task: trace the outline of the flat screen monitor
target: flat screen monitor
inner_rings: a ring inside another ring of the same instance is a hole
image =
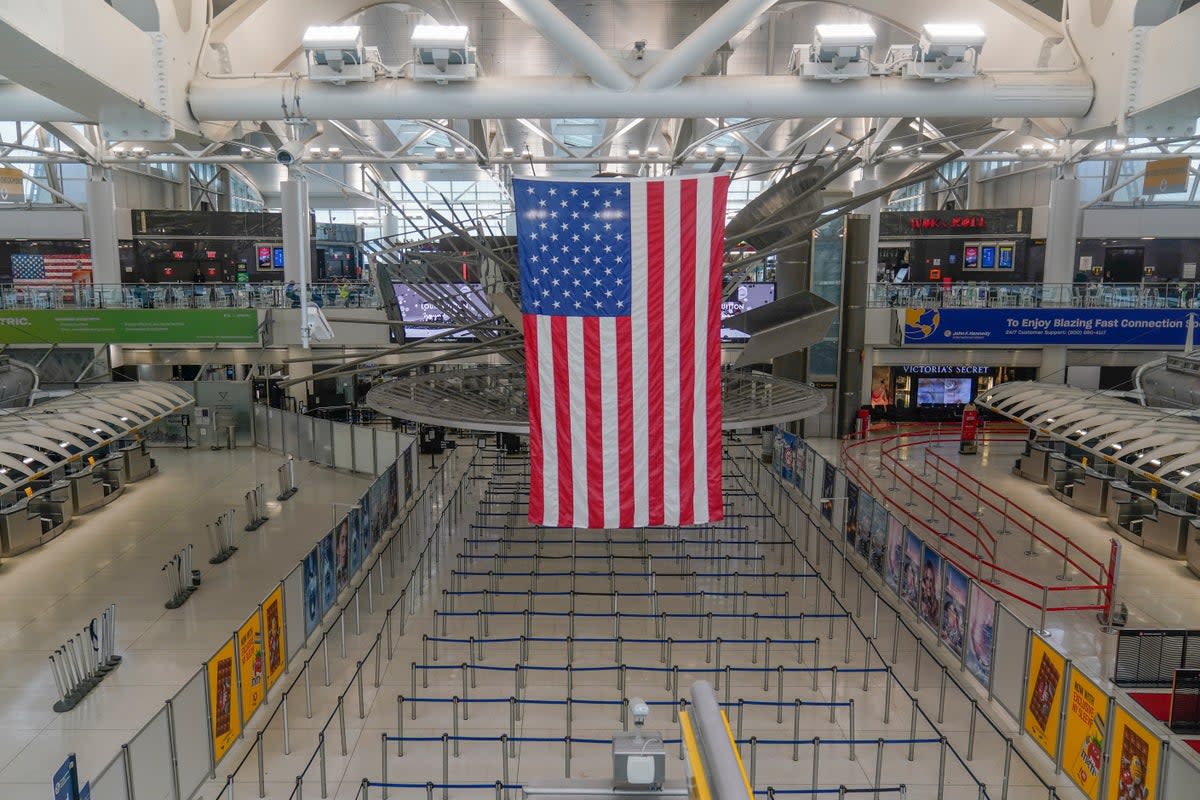
[[[393,289],[402,319],[407,322],[432,323],[446,323],[444,327],[429,327],[405,326],[405,335],[408,340],[418,339],[445,332],[460,325],[438,306],[445,304],[440,301],[436,303],[426,298],[440,298],[454,294],[459,295],[461,302],[477,310],[481,319],[492,316],[493,312],[480,285],[476,283],[434,283],[414,285],[393,281]],[[454,339],[474,339],[474,335],[467,332],[454,334]]]
[[[933,378],[919,378],[917,384],[917,406],[924,406],[944,404],[966,404],[971,402],[972,397],[973,379],[957,377],[935,377]]]
[[[276,269],[283,269],[285,265],[284,254],[285,252],[283,247],[277,246],[272,249],[272,266]]]
[[[737,290],[729,297],[722,301],[721,310],[721,316],[723,320],[750,310],[764,306],[776,300],[776,284],[772,282],[747,282],[738,286]],[[749,335],[740,331],[722,327],[721,332],[721,341],[744,341],[749,339]]]
[[[995,269],[997,260],[997,247],[994,245],[985,245],[980,248],[980,267],[983,269]]]
[[[963,267],[967,269],[972,269],[977,268],[979,257],[979,248],[975,245],[968,245],[964,247]]]
[[[1014,247],[1011,245],[1001,245],[998,249],[998,265],[1000,269],[1014,269]]]

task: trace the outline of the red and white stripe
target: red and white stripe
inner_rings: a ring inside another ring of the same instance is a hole
[[[90,255],[70,254],[72,255],[46,255],[42,257],[43,263],[44,277],[30,279],[14,278],[15,285],[31,286],[71,284],[74,272],[81,269],[91,269],[92,265]]]
[[[720,282],[728,175],[707,176],[636,181],[630,183],[632,230],[632,315],[625,317],[575,317],[524,315],[532,471],[529,522],[556,527],[607,528],[701,524],[721,520]]]

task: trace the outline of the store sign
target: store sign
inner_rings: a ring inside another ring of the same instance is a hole
[[[986,218],[980,215],[971,215],[965,216],[956,215],[949,217],[915,217],[909,220],[909,224],[912,229],[921,231],[934,230],[973,230],[980,231],[986,229]]]
[[[0,202],[7,203],[23,203],[25,199],[23,189],[24,173],[19,169],[8,167],[0,168]]]
[[[969,211],[882,212],[880,216],[880,236],[884,239],[901,239],[917,236],[955,237],[959,235],[976,236],[982,233],[993,235],[1028,235],[1033,211],[1027,208],[1009,209],[988,209]]]
[[[1189,310],[1184,309],[989,309],[908,308],[900,311],[905,345],[929,346],[1000,345],[1006,346],[1025,345],[1033,346],[1068,345],[1091,347],[1138,346],[1181,347],[1187,338]]]
[[[258,313],[253,309],[208,310],[130,309],[103,309],[23,310],[0,312],[0,344],[88,343],[92,344],[211,343],[258,343]]]
[[[937,376],[941,375],[956,376],[986,376],[992,373],[993,367],[980,365],[905,365],[896,368],[900,374]]]
[[[1147,195],[1165,194],[1187,192],[1191,162],[1189,155],[1177,158],[1165,159],[1147,162],[1144,172],[1142,194]]]

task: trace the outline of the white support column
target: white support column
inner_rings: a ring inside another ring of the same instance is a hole
[[[86,190],[86,222],[92,262],[93,280],[94,284],[119,284],[121,280],[116,222],[116,208],[115,189],[111,173],[101,168],[92,168]]]
[[[858,213],[866,214],[869,218],[869,228],[867,250],[867,300],[872,296],[877,281],[880,228],[881,199],[876,199],[860,209]],[[872,371],[874,356],[874,348],[864,345],[862,349],[863,363],[860,383],[861,389],[861,403],[869,403],[872,390]],[[854,195],[866,194],[879,188],[881,182],[876,178],[877,168],[873,166],[864,167],[862,178],[853,184]]]
[[[289,168],[289,179],[281,182],[281,196],[284,248],[285,280],[297,282],[300,301],[301,339],[302,347],[307,349],[309,345],[308,302],[309,261],[311,253],[311,240],[309,202],[309,185],[301,169]]]
[[[1073,166],[1068,166],[1052,181],[1050,191],[1046,249],[1043,282],[1053,297],[1064,291],[1062,286],[1072,284],[1076,268],[1076,246],[1081,226],[1080,189]],[[1067,348],[1063,346],[1043,347],[1042,363],[1039,373],[1039,381],[1062,384],[1066,381],[1067,359]]]

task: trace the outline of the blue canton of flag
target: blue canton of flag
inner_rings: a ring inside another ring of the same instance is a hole
[[[628,316],[631,312],[631,287],[632,237],[628,183],[578,183],[540,180],[514,182],[521,268],[521,298],[524,313],[538,315],[608,317]]]
[[[14,280],[37,280],[45,278],[44,258],[40,255],[16,254],[11,257],[11,263]]]

